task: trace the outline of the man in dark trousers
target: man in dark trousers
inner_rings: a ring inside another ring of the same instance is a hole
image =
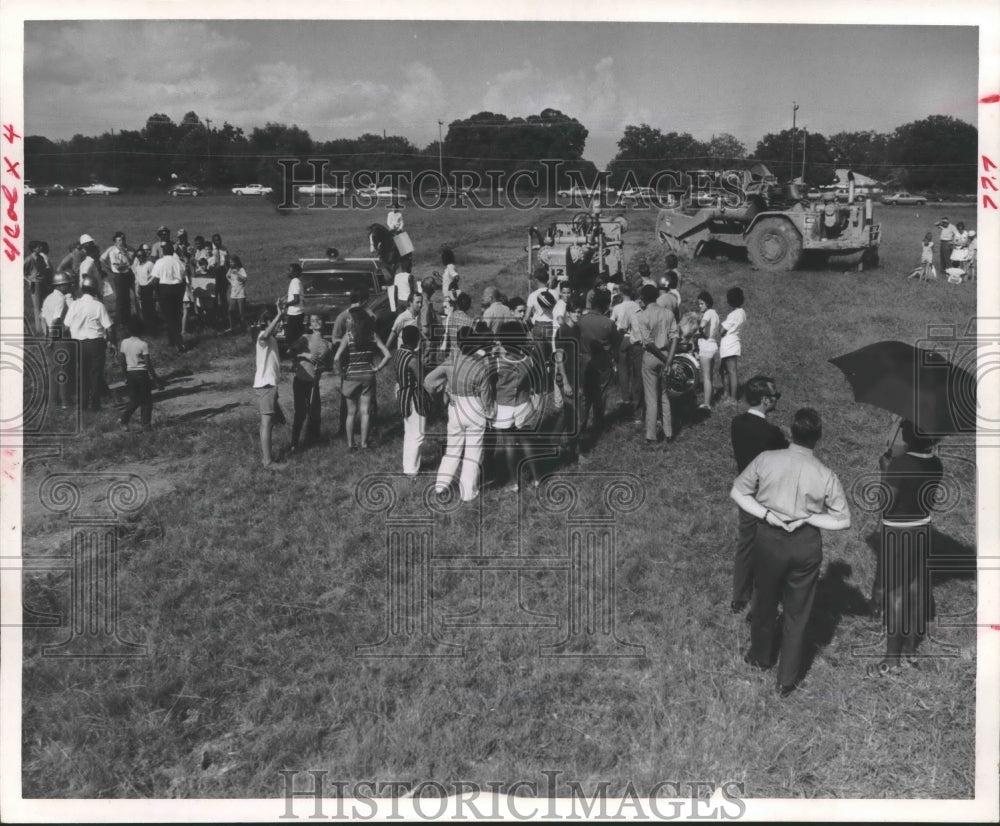
[[[841,530],[850,527],[850,514],[842,485],[836,475],[813,455],[813,449],[823,433],[819,413],[812,408],[802,408],[795,413],[791,427],[793,444],[784,450],[765,451],[758,455],[737,478],[731,491],[731,497],[739,507],[759,520],[753,544],[754,580],[750,649],[743,659],[751,666],[762,669],[771,668],[778,602],[783,603],[784,615],[777,680],[780,696],[787,697],[799,681],[805,631],[811,611],[822,560],[822,542],[820,529]]]
[[[757,374],[746,383],[744,392],[749,406],[747,411],[734,417],[731,424],[731,438],[738,469],[740,473],[764,450],[780,450],[788,447],[788,442],[779,428],[767,422],[767,415],[775,410],[781,395],[776,389],[774,378]],[[738,531],[734,567],[732,601],[730,605],[732,613],[739,613],[746,608],[752,595],[753,577],[752,548],[758,520],[742,509],[738,509]]]

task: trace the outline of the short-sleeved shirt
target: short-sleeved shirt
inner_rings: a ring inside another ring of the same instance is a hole
[[[184,268],[180,261],[175,254],[163,256],[156,261],[151,272],[151,277],[159,280],[160,284],[166,286],[175,286],[183,283],[184,275]]]
[[[666,350],[669,346],[671,341],[679,338],[679,330],[677,322],[670,310],[654,303],[646,305],[637,315],[639,320],[638,329],[640,336],[640,341],[644,346],[650,344],[660,350]]]
[[[742,329],[746,322],[746,314],[741,306],[731,311],[721,325],[722,329],[726,333],[721,337],[719,352],[721,358],[741,355],[741,339]]]
[[[397,307],[400,303],[404,304],[408,301],[413,288],[411,286],[412,276],[409,272],[401,271],[394,276],[394,286],[396,291]]]
[[[483,320],[487,323],[494,334],[498,333],[501,325],[506,321],[516,320],[516,316],[506,305],[499,301],[494,301],[490,306],[485,309],[482,315]]]
[[[295,357],[295,378],[306,381],[315,381],[322,371],[322,366],[328,358],[331,348],[328,342],[319,335],[309,334],[300,337],[289,349],[296,354],[308,354],[310,358]],[[314,361],[319,363],[319,368]]]
[[[940,241],[945,242],[951,242],[957,231],[955,225],[949,223],[940,228]]]
[[[42,304],[41,311],[41,316],[49,327],[51,329],[62,322],[69,308],[73,302],[73,297],[69,294],[64,294],[58,290],[55,290],[48,295]]]
[[[241,268],[228,270],[227,277],[230,286],[229,299],[246,299],[246,288],[247,274],[245,269]]]
[[[410,326],[418,326],[417,318],[413,315],[411,310],[407,308],[397,316],[391,329],[391,333],[398,336],[401,332],[403,328]]]
[[[137,337],[131,336],[121,341],[120,350],[125,359],[127,372],[138,371],[144,372],[148,370],[149,348],[149,344],[145,341]]]
[[[934,491],[943,479],[943,464],[938,456],[908,452],[893,458],[885,472],[885,481],[889,484],[891,492],[888,503],[883,513],[883,521],[890,525],[894,523],[923,524],[930,521],[930,514]]]
[[[135,277],[135,282],[138,287],[144,287],[149,286],[152,277],[152,273],[155,263],[148,259],[144,261],[135,260],[132,265],[132,270]]]
[[[547,310],[539,304],[539,298],[542,294],[547,293],[555,300],[555,297],[547,287],[540,287],[529,294],[526,301],[527,310],[529,319],[535,321],[547,322],[551,323],[552,317],[549,310]]]
[[[289,303],[286,309],[286,314],[290,316],[299,316],[304,313],[304,309],[301,303],[302,289],[301,280],[297,277],[290,278],[287,294],[287,299],[290,303],[297,295],[300,299],[299,303],[293,305]]]
[[[608,317],[594,311],[585,311],[580,319],[578,325],[581,347],[581,358],[583,362],[598,370],[611,370],[613,363],[613,354],[618,347],[621,336],[614,322]]]
[[[749,495],[784,521],[794,521],[825,512],[833,514],[847,514],[848,508],[845,494],[837,475],[816,458],[811,449],[793,443],[786,449],[761,452],[740,474],[734,484],[734,491]]]
[[[273,335],[267,336],[262,332],[258,335],[255,353],[255,375],[253,387],[258,388],[278,385],[280,368],[279,353],[277,342]]]
[[[63,323],[73,340],[89,340],[106,338],[106,332],[111,329],[113,325],[107,310],[102,302],[87,293],[75,300],[67,311]]]

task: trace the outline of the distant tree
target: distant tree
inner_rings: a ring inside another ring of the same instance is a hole
[[[626,126],[624,134],[618,143],[619,151],[609,164],[610,181],[612,186],[620,186],[627,177],[644,186],[659,173],[666,171],[680,171],[705,167],[711,159],[709,145],[696,139],[687,133],[668,132],[664,133],[645,124]]]
[[[795,130],[787,129],[777,133],[769,133],[758,142],[754,155],[754,160],[764,163],[782,180],[790,180],[799,177],[802,173],[803,147],[805,147],[806,163],[805,182],[811,185],[824,185],[832,182],[835,178],[836,164],[825,136],[821,133],[799,129]]]
[[[916,189],[931,188],[955,192],[976,192],[978,169],[978,132],[976,127],[950,116],[935,115],[921,120],[902,125],[895,130],[889,142],[889,155],[891,164],[907,168],[908,186]]]
[[[830,137],[829,142],[830,149],[834,162],[840,167],[852,169],[879,180],[884,180],[890,175],[889,152],[890,135],[869,130],[857,132],[840,132]]]
[[[707,164],[709,168],[718,169],[735,168],[741,164],[737,163],[746,157],[746,146],[732,135],[727,133],[714,135],[707,145],[710,158]]]

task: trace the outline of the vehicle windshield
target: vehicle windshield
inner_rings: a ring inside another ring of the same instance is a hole
[[[360,289],[370,294],[374,288],[373,277],[370,272],[340,272],[334,273],[306,274],[303,279],[303,290],[306,295],[325,295],[343,293],[347,293],[355,289]]]

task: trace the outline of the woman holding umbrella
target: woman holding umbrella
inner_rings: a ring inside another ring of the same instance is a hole
[[[873,586],[872,603],[876,613],[883,612],[887,643],[885,659],[878,666],[878,674],[898,672],[902,663],[916,668],[915,651],[920,638],[925,633],[930,611],[930,587],[927,560],[930,543],[930,513],[943,473],[942,460],[931,452],[938,440],[918,435],[912,422],[906,419],[899,428],[907,451],[892,459],[883,477],[888,500],[882,515],[882,544]]]

